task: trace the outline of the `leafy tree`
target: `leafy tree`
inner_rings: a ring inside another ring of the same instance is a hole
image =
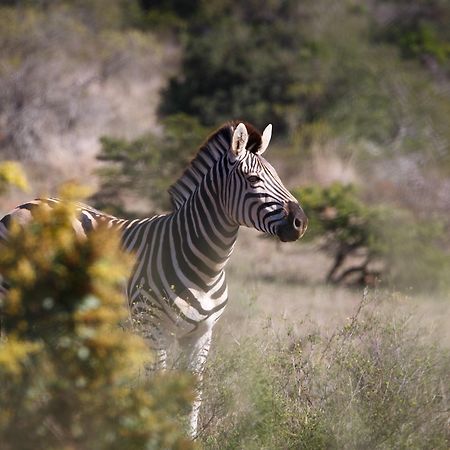
[[[333,265],[328,272],[326,278],[328,282],[339,283],[345,281],[350,275],[357,274],[357,282],[364,284],[377,274],[370,271],[369,265],[378,254],[377,250],[379,237],[374,233],[374,220],[379,219],[374,208],[367,207],[357,198],[355,186],[336,183],[327,188],[313,186],[300,189],[295,192],[301,202],[310,221],[308,233],[310,238],[321,237],[325,238],[321,246],[333,255],[334,261]],[[354,266],[344,269],[345,263],[359,253],[363,254],[362,262]]]
[[[143,340],[120,327],[127,317],[121,286],[133,259],[121,252],[118,238],[109,230],[100,228],[83,240],[77,239],[72,229],[75,207],[69,200],[74,193],[67,189],[61,194],[67,200],[51,209],[44,206],[36,208],[34,221],[24,228],[13,223],[8,244],[3,244],[0,253],[0,271],[10,283],[10,290],[0,305],[7,337],[0,341],[0,437],[2,449],[147,449],[171,448],[186,449],[195,447],[185,436],[177,418],[182,411],[188,411],[191,394],[191,379],[175,373],[144,380],[138,377],[140,367],[150,356]]]
[[[180,73],[172,78],[163,94],[160,111],[163,116],[181,111],[197,118],[203,124],[211,126],[232,118],[244,118],[262,127],[269,122],[274,123],[278,136],[287,137],[295,147],[295,136],[310,124],[323,123],[329,126],[333,136],[344,141],[341,152],[356,143],[362,160],[377,155],[396,158],[400,151],[410,152],[433,165],[438,158],[440,169],[449,167],[448,99],[444,88],[439,88],[429,73],[418,66],[400,58],[396,49],[397,41],[389,36],[403,22],[415,24],[413,28],[421,43],[418,51],[448,59],[448,27],[443,26],[449,9],[442,0],[407,2],[402,0],[361,3],[335,1],[332,6],[325,0],[299,2],[275,0],[265,5],[252,1],[241,4],[232,1],[212,1],[197,3],[182,39],[184,50]],[[392,22],[381,17],[389,16],[383,7],[392,12]]]
[[[285,131],[305,115],[312,115],[321,90],[313,78],[315,71],[304,72],[302,63],[312,60],[317,51],[316,45],[307,35],[302,26],[305,21],[304,12],[297,2],[276,0],[261,8],[259,2],[248,2],[244,5],[229,1],[221,2],[203,2],[198,14],[191,22],[187,34],[181,75],[173,78],[164,94],[161,111],[164,115],[181,111],[198,118],[202,124],[211,126],[232,118],[242,118],[261,125],[272,122],[280,132]]]
[[[430,58],[447,69],[450,70],[450,34],[448,24],[450,20],[450,5],[444,0],[420,0],[413,2],[402,0],[379,0],[374,3],[375,12],[383,7],[390,9],[389,20],[375,19],[375,35],[378,39],[390,42],[398,46],[405,58],[418,58],[426,64],[430,64]],[[384,17],[381,13],[378,17]]]
[[[294,191],[295,195],[299,198],[310,220],[309,230],[306,236],[311,239],[320,238],[322,247],[333,256],[334,261],[326,276],[327,281],[333,283],[355,282],[361,284],[373,284],[377,279],[399,288],[408,288],[412,286],[422,290],[448,289],[450,276],[450,256],[446,248],[448,242],[443,221],[432,219],[425,221],[416,219],[411,212],[397,208],[366,205],[360,198],[354,186],[335,183],[328,187],[311,186]]]
[[[130,142],[120,139],[105,137],[101,139],[102,147],[98,160],[109,163],[99,170],[99,174],[101,182],[99,190],[94,199],[98,207],[107,208],[116,212],[125,212],[126,206],[122,196],[131,193],[152,201],[155,207],[165,209],[170,207],[169,197],[166,191],[181,173],[207,135],[207,130],[203,127],[193,118],[182,114],[166,117],[163,123],[164,129],[161,135],[150,133]]]

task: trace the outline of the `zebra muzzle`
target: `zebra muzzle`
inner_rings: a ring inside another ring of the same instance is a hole
[[[286,206],[286,210],[287,214],[284,223],[279,226],[277,235],[282,242],[290,242],[295,241],[302,237],[306,231],[308,224],[308,219],[306,215],[297,202],[289,201]]]

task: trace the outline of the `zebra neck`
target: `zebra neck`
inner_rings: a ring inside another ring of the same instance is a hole
[[[180,248],[189,250],[192,262],[196,262],[211,278],[216,278],[221,274],[232,252],[237,238],[238,226],[228,220],[223,208],[218,190],[215,186],[214,179],[205,179],[190,197],[174,215],[174,222],[176,222],[176,232],[182,244]],[[183,257],[187,257],[185,251]]]

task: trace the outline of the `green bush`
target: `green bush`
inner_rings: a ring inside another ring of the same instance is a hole
[[[213,1],[193,3],[184,31],[179,36],[184,46],[180,73],[173,76],[163,94],[160,110],[162,116],[182,112],[197,118],[204,125],[215,126],[225,120],[243,118],[261,127],[273,122],[277,138],[286,138],[299,154],[304,148],[298,148],[295,136],[309,124],[322,123],[331,129],[332,137],[342,141],[342,153],[356,147],[360,150],[351,161],[372,159],[377,156],[397,158],[400,152],[413,152],[432,166],[439,160],[439,168],[448,171],[450,158],[445,146],[450,138],[448,125],[448,97],[426,70],[401,58],[396,49],[397,41],[388,37],[398,23],[411,20],[425,10],[432,24],[413,28],[420,36],[422,51],[443,57],[448,53],[447,24],[448,8],[439,0],[410,5],[399,2],[386,2],[393,11],[393,23],[379,23],[378,2],[357,7],[353,2],[335,2],[331,8],[327,0],[305,1],[300,4],[295,1],[272,1],[262,7],[258,2],[237,3]],[[169,2],[163,3],[176,15],[177,6]],[[167,12],[167,7],[153,10]]]
[[[76,239],[72,226],[76,208],[69,200],[73,195],[66,189],[65,201],[51,209],[44,206],[35,209],[35,219],[24,228],[12,223],[9,241],[3,244],[0,253],[0,272],[10,284],[10,291],[0,303],[3,329],[7,334],[0,340],[0,438],[2,449],[128,449],[193,448],[193,444],[185,435],[179,421],[180,415],[188,412],[192,394],[192,381],[189,377],[175,373],[144,379],[138,377],[145,361],[152,358],[143,340],[120,326],[126,321],[127,311],[124,303],[122,283],[132,265],[132,258],[121,251],[118,237],[109,230],[99,228],[84,240]]]
[[[370,265],[380,254],[380,237],[376,230],[380,220],[380,210],[366,206],[359,198],[355,187],[351,185],[344,185],[340,183],[335,183],[329,187],[312,186],[294,190],[294,195],[301,199],[301,203],[309,219],[309,229],[307,237],[310,239],[323,238],[322,247],[333,256],[334,262],[326,276],[328,282],[338,283],[347,281],[348,277],[356,278],[356,282],[364,284],[372,277],[378,274],[371,272]],[[348,262],[353,256],[362,254],[362,262],[348,267]]]
[[[262,8],[256,3],[237,4],[231,1],[219,2],[204,2],[188,28],[182,66],[182,73],[172,79],[163,96],[161,111],[164,115],[181,111],[198,118],[203,125],[214,126],[226,120],[241,118],[261,126],[272,122],[280,134],[286,131],[306,114],[312,115],[322,93],[322,88],[316,72],[305,71],[302,64],[311,64],[318,50],[314,41],[309,38],[302,25],[305,21],[296,1],[277,1],[269,3]]]
[[[115,212],[123,212],[126,208],[121,196],[132,193],[151,200],[156,208],[166,209],[170,207],[169,196],[166,191],[182,172],[196,152],[198,148],[207,135],[207,130],[198,124],[195,119],[182,114],[166,117],[163,122],[164,130],[162,135],[150,133],[130,142],[120,139],[105,137],[101,139],[102,147],[98,159],[108,164],[99,170],[100,184],[99,190],[93,199],[99,208],[106,208]]]
[[[380,4],[389,4],[391,8],[390,19],[387,23],[381,23],[375,24],[375,36],[379,39],[383,39],[396,45],[400,48],[404,57],[421,59],[427,56],[431,56],[439,63],[449,68],[450,54],[450,34],[448,30],[448,22],[450,18],[450,8],[447,2],[440,0],[430,0],[412,3],[404,2],[381,1]]]
[[[433,290],[445,290],[450,288],[450,255],[447,250],[448,240],[445,230],[444,221],[438,218],[418,219],[409,211],[387,206],[371,206],[363,202],[354,186],[335,183],[328,187],[311,186],[293,191],[300,200],[310,221],[307,238],[312,239],[320,238],[322,247],[333,256],[334,262],[326,277],[328,282],[339,283],[351,280],[361,284],[373,284],[378,277],[384,283],[396,288],[414,288],[422,291]]]
[[[207,370],[203,442],[206,449],[272,449],[276,448],[313,450],[328,449],[446,449],[450,443],[450,435],[447,425],[450,354],[421,337],[427,334],[407,319],[380,312],[375,299],[367,300],[366,296],[352,318],[342,327],[335,329],[331,336],[317,330],[302,335],[294,331],[295,323],[287,324],[285,329],[275,331],[270,327],[259,327],[262,331],[259,335],[245,338],[216,348]]]

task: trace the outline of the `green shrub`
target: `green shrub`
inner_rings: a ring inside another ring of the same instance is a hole
[[[208,366],[206,385],[203,443],[206,449],[244,448],[249,449],[365,449],[447,449],[450,442],[450,435],[447,425],[450,354],[421,337],[428,335],[426,330],[420,330],[407,318],[402,319],[386,313],[381,313],[374,300],[369,301],[365,298],[354,315],[345,326],[336,329],[330,336],[319,330],[304,335],[293,331],[296,324],[288,324],[285,329],[275,331],[270,327],[260,327],[262,333],[217,348]]]
[[[386,284],[396,288],[414,288],[422,291],[435,290],[445,290],[450,288],[450,255],[447,250],[448,240],[445,230],[444,221],[438,218],[418,219],[409,211],[387,206],[373,206],[365,204],[359,196],[354,186],[335,183],[328,187],[310,186],[293,192],[299,198],[310,221],[309,230],[306,237],[310,239],[320,238],[322,247],[333,256],[334,262],[326,275],[327,281],[335,283],[351,281],[363,284],[373,284],[377,277]]]
[[[160,111],[165,115],[181,111],[197,118],[203,125],[214,126],[226,120],[241,118],[261,126],[272,122],[280,134],[285,132],[305,115],[312,115],[322,96],[321,80],[303,67],[306,63],[311,70],[312,61],[318,50],[316,43],[310,38],[302,25],[306,22],[296,1],[277,1],[269,3],[262,8],[256,3],[237,4],[231,1],[219,2],[204,2],[187,29],[181,75],[172,78],[164,93]]]
[[[162,135],[150,133],[130,142],[120,139],[105,137],[101,139],[102,147],[98,159],[108,164],[99,170],[100,188],[94,199],[98,207],[105,208],[118,212],[124,212],[125,206],[121,200],[123,195],[132,193],[151,200],[155,207],[165,209],[170,208],[169,197],[166,191],[182,172],[196,152],[198,148],[207,135],[206,129],[199,125],[195,119],[182,114],[166,117],[163,122],[164,130]]]
[[[358,6],[351,2],[335,2],[331,8],[328,0],[305,1],[300,4],[295,1],[272,1],[262,7],[258,2],[211,1],[193,2],[180,38],[184,46],[180,73],[173,76],[163,94],[160,110],[162,115],[183,112],[198,119],[203,125],[214,126],[228,119],[246,119],[260,127],[273,122],[277,138],[293,139],[292,145],[300,153],[295,137],[307,124],[324,123],[332,130],[332,137],[342,140],[342,152],[358,147],[358,159],[372,161],[376,156],[397,158],[400,152],[413,152],[432,166],[439,160],[439,168],[448,171],[450,158],[444,144],[449,142],[448,113],[448,97],[426,70],[401,58],[397,51],[398,40],[389,37],[391,31],[404,22],[413,24],[412,31],[419,41],[419,53],[448,59],[448,7],[440,0],[408,5],[404,2],[377,2]],[[153,12],[180,14],[176,2],[158,2]],[[386,3],[393,14],[393,21],[377,22],[386,16],[377,10]],[[420,14],[425,11],[427,15],[426,24],[421,25]]]
[[[340,183],[335,183],[329,187],[310,186],[294,191],[294,195],[301,199],[301,203],[309,219],[309,239],[323,237],[322,247],[333,256],[334,262],[326,276],[327,281],[335,283],[345,282],[348,277],[357,275],[356,281],[363,284],[367,282],[369,277],[378,275],[371,272],[369,266],[380,253],[379,236],[376,231],[380,218],[380,212],[376,209],[365,205],[359,198],[355,187],[351,185],[344,185]],[[363,261],[350,267],[345,267],[350,258],[363,252]]]
[[[383,39],[396,45],[401,49],[403,57],[421,59],[427,56],[435,58],[437,62],[449,68],[450,54],[450,34],[448,30],[448,22],[450,19],[450,8],[447,2],[439,0],[431,0],[426,2],[422,1],[417,4],[402,2],[379,2],[382,3],[390,3],[391,10],[390,19],[387,23],[375,23],[375,36],[379,39]]]
[[[65,201],[51,209],[44,206],[35,209],[35,219],[23,228],[13,222],[8,243],[2,245],[0,253],[0,272],[10,284],[10,290],[0,304],[5,335],[0,342],[0,438],[2,449],[126,449],[193,448],[193,444],[185,435],[179,421],[180,414],[188,412],[193,393],[190,377],[175,373],[140,380],[139,371],[151,356],[143,340],[120,327],[126,321],[127,313],[123,297],[122,284],[132,264],[132,258],[121,251],[118,237],[109,230],[99,228],[84,240],[76,238],[72,228],[75,206],[69,201],[71,194],[66,190]]]

